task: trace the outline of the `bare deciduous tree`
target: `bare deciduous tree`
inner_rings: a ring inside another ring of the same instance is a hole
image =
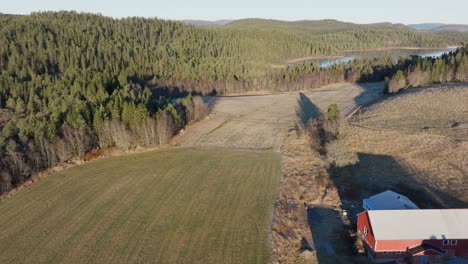
[[[157,118],[156,127],[157,127],[158,141],[159,145],[162,145],[168,143],[175,132],[175,124],[173,119],[171,115],[165,111],[162,111]]]

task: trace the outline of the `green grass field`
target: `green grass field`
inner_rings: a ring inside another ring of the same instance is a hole
[[[0,202],[0,263],[267,263],[270,256],[269,231],[273,207],[280,178],[280,157],[278,153],[219,149],[173,149],[104,159],[56,173],[22,190],[13,196]]]

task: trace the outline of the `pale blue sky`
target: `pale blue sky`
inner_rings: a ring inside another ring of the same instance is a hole
[[[201,19],[206,20],[252,18],[266,18],[286,20],[300,20],[307,19],[311,20],[329,18],[358,23],[389,22],[413,23],[434,22],[468,24],[468,0],[341,0],[232,0],[228,1],[220,0],[205,0],[193,1],[171,0],[126,0],[60,0],[0,0],[0,13],[27,14],[33,11],[64,10],[72,10],[103,14],[107,16],[120,17],[134,16],[155,17],[173,19]]]

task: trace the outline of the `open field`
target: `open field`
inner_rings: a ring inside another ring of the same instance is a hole
[[[200,146],[257,149],[272,149],[278,153],[284,138],[289,129],[298,127],[298,118],[305,120],[317,114],[317,109],[307,101],[311,100],[317,103],[318,107],[325,108],[333,103],[337,103],[344,114],[349,114],[360,105],[364,105],[382,97],[383,89],[383,83],[357,85],[351,84],[337,84],[314,90],[301,93],[287,93],[267,95],[255,95],[217,98],[213,109],[214,117],[189,127],[185,133],[174,140],[176,144],[183,146]]]
[[[273,149],[278,150],[281,145],[283,137],[290,127],[294,127],[295,121],[295,114],[296,94],[259,95],[232,97],[223,97],[217,98],[213,111],[214,115],[211,119],[200,122],[195,124],[184,133],[181,138],[176,138],[176,141],[183,146],[200,146],[238,148],[265,149]]]
[[[0,202],[0,263],[266,263],[270,256],[269,230],[274,202],[280,178],[280,155],[272,152],[218,149],[189,149],[181,148],[105,159],[68,169],[47,177],[12,196]]]

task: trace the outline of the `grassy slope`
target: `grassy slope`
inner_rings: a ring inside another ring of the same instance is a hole
[[[466,104],[466,98],[468,98],[468,87],[464,84],[447,84],[443,85],[435,85],[431,87],[417,88],[409,89],[389,99],[374,105],[355,118],[359,124],[369,128],[396,130],[403,132],[413,133],[423,131],[430,133],[451,137],[460,140],[468,140],[468,133],[467,129],[454,129],[450,127],[455,122],[468,123],[468,104]]]
[[[280,177],[279,153],[213,149],[175,149],[106,159],[59,172],[21,191],[13,197],[0,202],[0,263],[138,263],[264,263],[268,261],[270,253],[268,234],[274,199]]]

